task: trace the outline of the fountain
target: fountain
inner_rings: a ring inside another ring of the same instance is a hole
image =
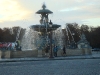
[[[24,34],[22,41],[21,39],[21,44],[22,50],[10,51],[5,52],[5,58],[17,58],[22,57],[20,58],[25,57],[41,57],[45,56],[45,52],[46,54],[46,50],[48,46],[49,48],[48,55],[46,55],[46,56],[49,56],[51,58],[53,58],[53,53],[52,49],[54,45],[58,46],[58,50],[57,55],[59,56],[63,56],[63,53],[62,50],[63,52],[62,48],[64,44],[65,46],[67,41],[68,43],[68,48],[66,49],[66,53],[67,57],[69,55],[82,55],[91,54],[91,49],[88,42],[87,41],[85,37],[86,36],[82,34],[81,40],[77,43],[78,47],[77,49],[74,45],[75,43],[73,35],[67,25],[66,28],[66,34],[68,38],[68,41],[64,40],[67,39],[63,37],[65,36],[61,28],[61,25],[55,24],[52,23],[50,19],[50,23],[49,20],[49,19],[48,15],[53,13],[53,12],[47,9],[46,8],[45,4],[43,4],[42,7],[42,9],[37,11],[36,14],[40,14],[41,19],[40,20],[40,24],[32,25],[27,29],[26,28],[25,36]],[[20,33],[20,31],[21,29],[20,28],[16,37],[16,39],[17,41]],[[69,33],[71,34],[72,40],[69,40],[70,36],[69,38]],[[2,53],[1,54],[2,56]]]
[[[69,26],[66,26],[66,30],[67,34],[66,32],[68,39],[68,41],[66,41],[62,38],[65,36],[62,31],[61,26],[62,25],[53,24],[50,19],[50,23],[49,20],[49,19],[48,15],[53,13],[53,12],[47,9],[46,8],[45,4],[43,4],[42,7],[43,8],[39,10],[35,13],[38,14],[40,14],[41,19],[40,20],[40,24],[32,25],[30,27],[26,32],[21,42],[22,42],[22,51],[32,50],[32,51],[36,50],[38,51],[38,55],[40,56],[44,55],[42,54],[45,53],[46,48],[48,45],[51,46],[50,49],[52,52],[52,47],[53,45],[57,45],[59,49],[58,52],[59,56],[62,56],[62,51],[61,49],[66,42],[70,42],[71,43],[69,48],[67,48],[66,52],[67,54],[65,55],[82,55],[83,53],[83,49],[77,49],[74,45],[75,43],[73,35],[68,27]],[[71,35],[72,39],[72,41],[69,40],[69,37],[68,30]],[[50,24],[52,24],[52,27],[50,27]],[[53,52],[49,53],[50,54]]]
[[[46,5],[44,4],[42,5],[42,9],[38,10],[36,13],[36,14],[40,14],[41,19],[40,20],[40,24],[32,25],[31,24],[30,29],[27,30],[21,42],[22,50],[22,51],[29,50],[44,50],[46,47],[47,46],[49,45],[50,47],[50,43],[52,40],[52,44],[55,45],[59,46],[60,49],[61,46],[61,41],[62,43],[61,38],[62,37],[59,37],[55,36],[60,34],[58,33],[62,34],[61,31],[61,27],[60,29],[61,25],[53,24],[52,23],[52,27],[50,27],[51,19],[49,23],[49,19],[48,15],[54,13],[48,9],[46,9]],[[52,39],[50,42],[51,36],[52,35]],[[50,33],[51,31],[52,33],[51,35]]]

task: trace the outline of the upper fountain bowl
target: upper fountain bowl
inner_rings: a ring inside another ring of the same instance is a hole
[[[53,12],[48,9],[46,9],[46,5],[44,3],[42,6],[43,9],[38,10],[36,13],[37,14],[52,14]]]
[[[47,29],[47,32],[50,32],[52,29],[52,31],[57,29],[57,28],[61,27],[61,25],[53,24],[52,27],[49,27],[49,25],[45,26],[46,25],[41,25],[37,24],[39,25],[32,25],[29,27],[35,31],[41,32],[45,32]]]

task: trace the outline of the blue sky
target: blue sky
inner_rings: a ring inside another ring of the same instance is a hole
[[[30,26],[30,25],[39,24],[40,16],[34,13],[37,11],[40,9],[41,9],[42,4],[45,3],[47,7],[47,9],[51,9],[49,10],[53,11],[53,14],[51,15],[49,15],[49,19],[51,19],[53,23],[62,25],[62,28],[65,27],[66,22],[67,23],[73,23],[75,22],[79,24],[79,25],[86,24],[90,26],[99,26],[100,24],[100,0],[0,0],[0,26],[1,28],[5,27],[9,27],[18,26],[26,28]]]

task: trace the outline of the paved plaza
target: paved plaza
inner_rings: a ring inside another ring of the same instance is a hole
[[[49,57],[43,58],[22,58],[6,59],[0,59],[0,75],[100,75],[100,52],[95,52],[91,55],[79,56],[74,56],[60,57],[56,57],[52,59],[47,58]]]
[[[58,60],[42,61],[32,61],[16,62],[6,62],[0,63],[0,75],[100,75],[100,59],[78,59],[74,60]]]

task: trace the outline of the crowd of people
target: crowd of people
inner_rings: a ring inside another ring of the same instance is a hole
[[[13,42],[0,42],[0,50],[14,50],[15,48],[15,43]]]
[[[7,50],[21,50],[21,46],[19,45],[18,41],[14,42],[0,42],[0,50],[4,51]]]

